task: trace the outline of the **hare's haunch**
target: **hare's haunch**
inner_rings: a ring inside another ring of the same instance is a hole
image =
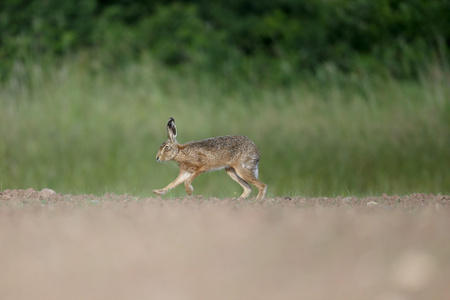
[[[210,138],[198,141],[192,141],[185,144],[180,144],[176,142],[177,130],[175,124],[174,119],[170,118],[167,124],[167,132],[168,138],[161,146],[156,156],[157,161],[168,161],[172,160],[178,163],[180,172],[177,178],[163,189],[153,190],[154,194],[163,195],[171,189],[184,182],[187,194],[191,195],[193,191],[192,182],[197,176],[204,172],[221,169],[225,169],[229,176],[243,187],[244,191],[240,197],[244,199],[248,197],[252,190],[251,184],[257,187],[259,191],[256,199],[260,199],[265,196],[267,185],[257,179],[258,175],[258,163],[260,158],[260,154],[256,145],[248,138],[244,136],[225,136]]]

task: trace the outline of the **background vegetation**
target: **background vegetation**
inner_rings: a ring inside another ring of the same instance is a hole
[[[49,187],[61,192],[102,194],[108,192],[150,195],[152,189],[163,187],[177,175],[177,167],[158,165],[154,157],[159,146],[166,138],[165,125],[171,115],[177,122],[180,142],[227,134],[245,134],[257,143],[262,153],[259,177],[269,185],[269,195],[322,195],[404,193],[448,193],[450,189],[450,96],[448,59],[450,40],[449,1],[357,1],[353,0],[317,1],[160,1],[79,1],[75,4],[65,1],[48,0],[42,2],[5,0],[0,6],[0,189]],[[194,183],[195,193],[225,196],[240,195],[240,188],[224,173],[202,175]],[[185,195],[181,187],[168,196]]]
[[[100,66],[115,67],[140,59],[141,55],[150,52],[154,58],[170,66],[192,65],[200,69],[214,70],[214,73],[224,75],[234,72],[245,73],[254,80],[285,81],[300,73],[320,73],[332,68],[349,73],[372,72],[383,73],[388,72],[398,77],[417,76],[420,69],[434,61],[441,61],[443,56],[448,55],[448,46],[450,42],[450,2],[446,0],[409,0],[405,1],[387,0],[269,0],[219,0],[215,1],[193,0],[172,1],[166,0],[131,1],[127,0],[94,0],[68,1],[48,0],[39,2],[26,0],[5,0],[0,3],[0,66],[4,77],[17,67],[17,61],[40,60],[49,56],[71,54],[81,52],[96,60],[95,69]]]

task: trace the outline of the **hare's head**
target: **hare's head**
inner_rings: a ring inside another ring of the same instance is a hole
[[[170,118],[167,124],[167,134],[168,138],[161,146],[156,156],[157,161],[169,161],[173,159],[178,153],[179,151],[179,147],[177,141],[176,142],[177,131],[174,120],[173,118]]]

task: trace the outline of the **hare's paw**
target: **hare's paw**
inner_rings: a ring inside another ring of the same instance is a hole
[[[168,192],[163,189],[156,189],[152,191],[154,194],[159,195],[163,195],[167,193]]]

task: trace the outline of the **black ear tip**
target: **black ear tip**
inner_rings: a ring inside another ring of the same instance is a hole
[[[169,122],[174,122],[174,118],[172,117],[170,117]]]

